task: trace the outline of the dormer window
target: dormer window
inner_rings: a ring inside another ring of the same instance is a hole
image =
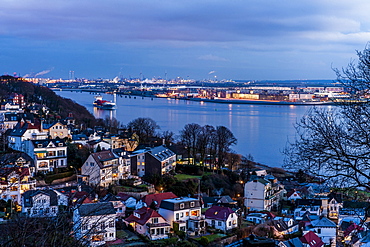
[[[195,202],[190,202],[190,207],[194,207],[195,206]]]
[[[42,148],[42,144],[37,144],[38,149],[39,148]]]
[[[184,209],[184,203],[181,203],[180,205],[180,209]]]
[[[58,146],[63,146],[63,143],[59,143]]]

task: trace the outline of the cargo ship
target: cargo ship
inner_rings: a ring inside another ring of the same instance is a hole
[[[95,101],[93,103],[94,107],[96,107],[100,109],[111,110],[115,109],[116,104],[113,102],[105,100],[103,100],[103,97],[99,95],[100,96],[95,96]]]

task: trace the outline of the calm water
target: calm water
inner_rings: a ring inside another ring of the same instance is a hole
[[[231,130],[239,142],[231,148],[242,155],[251,154],[257,162],[271,166],[281,167],[283,162],[283,156],[281,152],[285,146],[288,139],[293,141],[295,133],[294,125],[312,106],[288,106],[254,105],[230,104],[221,104],[205,102],[196,102],[170,99],[150,98],[135,97],[128,98],[116,96],[117,109],[112,111],[106,110],[101,110],[93,107],[94,95],[89,93],[62,91],[56,91],[57,94],[65,98],[69,98],[84,106],[98,118],[104,118],[107,116],[114,117],[122,123],[126,124],[132,120],[139,117],[149,117],[156,121],[160,127],[160,131],[170,130],[179,136],[179,131],[188,123],[197,123],[201,125],[225,126]],[[113,95],[104,94],[103,98],[107,100],[113,100]],[[319,106],[322,107],[331,107],[329,106]]]

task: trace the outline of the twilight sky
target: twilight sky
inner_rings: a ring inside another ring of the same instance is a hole
[[[168,78],[180,77],[194,79],[206,79],[210,78],[225,79],[277,80],[290,79],[334,79],[335,75],[331,68],[335,67],[340,68],[346,66],[352,59],[356,59],[356,50],[363,50],[370,40],[370,1],[365,0],[227,0],[74,0],[2,0],[0,11],[0,74],[38,75],[40,77],[63,78],[68,79],[70,70],[74,72],[76,78],[89,78],[140,77],[140,73],[145,77],[165,77],[166,72]]]

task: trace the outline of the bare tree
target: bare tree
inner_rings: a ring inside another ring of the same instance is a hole
[[[230,151],[231,146],[236,144],[237,140],[233,134],[227,127],[223,126],[218,126],[216,127],[215,140],[217,149],[217,155],[218,161],[217,163],[219,168],[223,167],[225,163],[227,153]]]
[[[140,143],[143,143],[148,144],[155,135],[156,130],[160,128],[154,120],[150,118],[137,118],[128,123],[127,127],[135,132],[139,138]]]
[[[195,164],[195,160],[198,149],[197,147],[198,143],[198,138],[201,132],[202,127],[199,124],[193,123],[189,124],[186,124],[182,130],[180,132],[180,137],[181,141],[186,148],[188,153],[188,158],[192,157],[192,164]]]
[[[368,46],[363,52],[357,52],[359,61],[357,65],[352,61],[347,67],[341,70],[335,69],[339,82],[345,87],[350,89],[351,94],[351,98],[342,103],[338,103],[338,107],[327,109],[314,108],[296,124],[297,135],[295,140],[287,145],[284,151],[286,158],[284,167],[296,171],[300,169],[310,175],[323,178],[327,181],[334,182],[338,187],[342,186],[351,187],[362,187],[370,189],[370,116],[370,106],[367,97],[370,87],[370,51]]]

